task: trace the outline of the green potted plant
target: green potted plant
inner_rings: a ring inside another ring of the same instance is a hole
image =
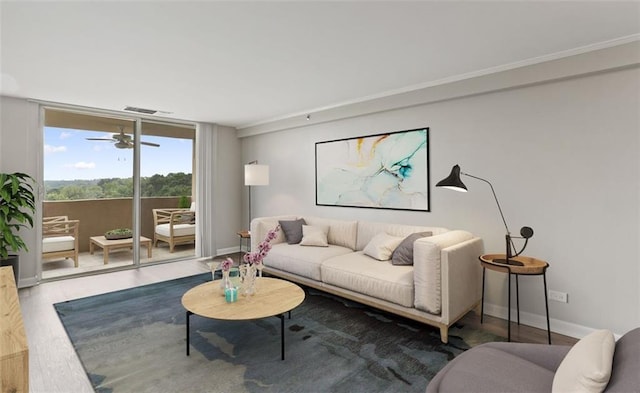
[[[104,236],[108,240],[116,240],[123,239],[132,238],[132,230],[128,228],[119,228],[111,230],[110,230],[106,232]]]
[[[178,208],[190,208],[190,198],[186,196],[181,196],[179,199],[178,204]]]
[[[12,174],[0,173],[0,266],[13,266],[14,275],[17,285],[19,274],[19,256],[8,252],[29,251],[22,238],[18,235],[18,231],[24,227],[33,227],[33,218],[32,216],[35,212],[35,197],[33,191],[33,178],[26,174],[17,172]]]

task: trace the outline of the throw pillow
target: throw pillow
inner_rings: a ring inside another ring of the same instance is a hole
[[[413,265],[413,254],[414,242],[418,239],[423,237],[432,236],[432,232],[428,231],[427,232],[413,233],[406,237],[393,252],[391,258],[393,265]]]
[[[363,250],[364,254],[381,261],[385,261],[390,259],[393,252],[402,241],[401,237],[392,236],[383,232],[374,236],[365,247]]]
[[[578,341],[567,354],[560,364],[553,379],[552,392],[558,393],[563,392],[602,392],[606,387],[610,379],[615,345],[614,335],[608,330],[597,330]]]
[[[302,240],[303,234],[302,230],[302,226],[307,224],[304,219],[300,219],[296,220],[284,220],[278,221],[284,234],[286,240],[288,244],[298,244]]]
[[[302,225],[303,236],[300,242],[300,246],[311,246],[328,247],[327,235],[330,227],[320,226],[316,226]]]

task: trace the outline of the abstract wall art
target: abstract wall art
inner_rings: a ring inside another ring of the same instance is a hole
[[[316,205],[331,206],[360,207],[403,210],[430,211],[429,184],[429,128],[417,129],[315,143],[316,167]]]

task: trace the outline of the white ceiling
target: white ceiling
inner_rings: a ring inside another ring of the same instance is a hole
[[[119,111],[128,105],[170,112],[166,117],[241,127],[429,85],[541,57],[553,56],[587,46],[596,48],[640,37],[640,2],[584,1],[562,2],[482,2],[371,2],[363,1],[341,2],[193,2],[183,1],[161,2],[94,1],[90,2],[20,2],[3,0],[0,4],[1,30],[1,94]]]

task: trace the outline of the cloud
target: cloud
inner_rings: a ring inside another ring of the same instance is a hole
[[[61,132],[59,138],[61,139],[65,139],[69,138],[73,136],[73,133],[69,132]]]
[[[67,168],[82,169],[94,169],[96,165],[95,164],[94,162],[85,162],[81,161],[74,164],[70,164],[66,165]]]
[[[66,146],[58,146],[48,145],[44,145],[44,153],[47,154],[57,153],[62,152],[66,152],[67,150]]]

